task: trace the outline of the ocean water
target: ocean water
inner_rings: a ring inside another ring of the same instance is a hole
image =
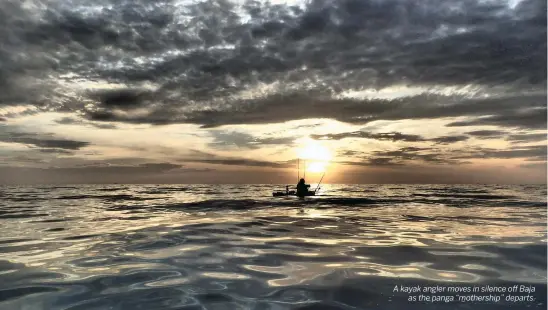
[[[270,197],[273,190],[283,190],[284,186],[262,185],[116,185],[0,187],[0,309],[457,309],[546,309],[546,220],[546,186],[458,185],[325,185],[318,196],[301,200],[291,197]],[[458,300],[458,295],[488,296],[484,293],[446,292],[451,287],[476,287],[484,289],[488,287],[509,290],[504,293],[495,293],[501,300]],[[436,286],[444,292],[421,294],[431,299],[418,301],[419,294],[406,292],[405,286],[422,288]],[[520,289],[516,292],[508,291],[515,286]]]

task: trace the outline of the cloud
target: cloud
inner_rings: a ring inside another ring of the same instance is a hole
[[[507,132],[506,131],[498,130],[478,130],[474,131],[468,132],[465,134],[473,136],[477,138],[486,139],[494,139],[499,138],[507,134]]]
[[[57,122],[55,123],[66,125],[85,125],[95,127],[101,129],[116,129],[117,127],[116,125],[107,123],[102,123],[92,122],[82,119],[78,119],[70,117],[63,117],[54,121]]]
[[[376,158],[372,158],[364,159],[361,161],[338,161],[337,163],[339,164],[355,166],[378,167],[380,166],[385,167],[394,167],[401,166],[404,164],[400,162],[398,162],[395,158],[389,157],[380,157]]]
[[[143,163],[145,164],[141,164],[138,166],[136,167],[154,170],[159,171],[165,171],[180,168],[182,167],[182,165],[169,163]]]
[[[281,162],[273,162],[267,161],[233,157],[223,156],[213,154],[205,152],[193,150],[191,153],[192,155],[188,157],[183,159],[184,162],[199,163],[221,165],[237,166],[258,167],[281,168],[293,167],[293,161]]]
[[[468,136],[458,135],[456,136],[444,136],[431,139],[429,140],[441,144],[447,144],[465,141],[469,139],[469,137]]]
[[[481,158],[485,159],[490,158],[506,159],[515,158],[524,158],[536,160],[546,160],[547,146],[545,145],[534,145],[532,146],[515,147],[508,149],[493,149],[481,148],[468,150],[467,154],[455,155],[451,158],[459,159],[470,158]]]
[[[452,158],[440,150],[435,148],[403,147],[396,150],[379,151],[375,151],[369,154],[359,153],[350,153],[352,157],[361,161],[339,161],[338,163],[347,165],[368,166],[415,166],[418,164],[430,163],[428,164],[462,164],[466,162],[464,160]]]
[[[418,135],[403,134],[399,132],[379,133],[371,133],[363,131],[356,131],[352,132],[348,132],[335,134],[315,135],[309,136],[314,139],[318,139],[339,140],[347,138],[362,138],[380,140],[398,141],[415,142],[426,141],[424,138]]]
[[[7,39],[0,49],[0,57],[6,65],[0,68],[0,105],[30,104],[43,109],[83,114],[91,120],[154,124],[190,123],[209,128],[230,124],[272,123],[307,118],[331,118],[345,122],[362,124],[376,120],[396,120],[463,116],[480,117],[469,122],[523,128],[537,128],[547,121],[521,111],[529,107],[544,107],[546,95],[546,2],[542,0],[525,0],[513,7],[504,2],[460,0],[443,3],[436,1],[422,1],[418,4],[402,0],[373,1],[369,0],[314,1],[298,6],[271,4],[258,1],[231,2],[227,0],[191,2],[165,0],[151,4],[145,1],[53,2],[43,8],[13,0],[0,3],[0,36]],[[417,94],[396,96],[391,99],[345,99],[343,95],[349,91],[379,90],[402,85],[424,89]],[[89,83],[101,84],[105,89],[112,82],[126,87],[118,90],[83,91]],[[460,90],[471,87],[475,89],[465,95]],[[142,85],[147,83],[155,86],[145,90]],[[511,119],[514,114],[522,115],[521,119]]]
[[[66,149],[58,148],[43,148],[37,150],[42,153],[59,154],[72,154],[74,153]]]
[[[360,154],[361,152],[353,150],[339,150],[338,153],[339,156],[354,156]]]
[[[533,133],[529,134],[514,134],[510,135],[505,139],[512,142],[513,143],[518,143],[525,142],[525,143],[529,142],[546,141],[547,137],[546,133]]]
[[[441,144],[447,144],[459,142],[467,140],[470,137],[461,135],[453,136],[443,136],[431,139],[427,139],[419,135],[408,134],[404,134],[399,132],[377,133],[373,133],[362,131],[356,131],[352,132],[346,132],[334,134],[316,135],[309,136],[314,139],[340,140],[347,138],[363,138],[367,139],[395,141],[414,142],[419,142],[432,141]]]
[[[125,109],[133,109],[143,105],[147,102],[151,103],[151,95],[152,95],[149,91],[136,89],[113,89],[111,90],[105,90],[97,92],[91,94],[91,97],[97,99],[99,102],[99,104],[105,107],[111,107]]]
[[[68,150],[78,150],[87,146],[91,143],[87,142],[74,140],[62,139],[57,139],[51,138],[44,134],[33,133],[11,132],[7,132],[5,133],[0,133],[0,142],[17,143],[27,144],[41,148],[63,149]]]
[[[547,112],[546,107],[542,108],[538,108],[523,110],[509,111],[498,115],[488,116],[473,119],[464,121],[453,122],[447,125],[448,127],[469,126],[493,126],[510,127],[530,129],[542,129],[546,128],[547,122]]]
[[[247,133],[234,131],[217,131],[215,130],[210,132],[214,139],[214,141],[210,143],[211,146],[221,148],[228,148],[233,147],[245,149],[256,149],[262,147],[266,145],[291,145],[296,138],[294,137],[273,137],[259,138]]]
[[[475,131],[467,132],[466,134],[482,139],[499,139],[503,138],[507,141],[509,141],[512,143],[524,143],[541,141],[545,141],[547,138],[546,133],[517,133],[511,134],[510,132],[499,130],[479,130]]]
[[[200,124],[206,128],[232,124],[252,124],[284,122],[296,119],[315,118],[331,118],[343,122],[358,124],[364,124],[379,120],[431,119],[454,117],[479,117],[496,113],[499,115],[466,122],[454,123],[448,126],[494,125],[511,127],[534,128],[545,126],[545,116],[541,115],[545,105],[546,97],[541,95],[483,99],[459,99],[458,103],[443,105],[436,103],[442,101],[451,101],[456,99],[447,96],[421,95],[390,101],[379,99],[330,99],[322,98],[312,99],[309,94],[289,94],[283,96],[273,95],[252,103],[243,102],[235,108],[217,108],[204,111],[200,110],[191,112],[186,115],[186,122]],[[137,118],[129,121],[143,122],[143,118]]]
[[[429,148],[407,147],[403,147],[399,149],[392,151],[378,151],[374,152],[374,156],[385,157],[389,157],[395,160],[416,160],[433,163],[444,163],[451,162],[456,163],[456,161],[445,158],[438,152],[434,149]]]
[[[444,164],[459,165],[468,163],[472,159],[508,159],[521,158],[527,161],[546,161],[546,155],[547,149],[545,145],[537,145],[533,146],[516,147],[507,149],[472,148],[457,152],[435,148],[403,147],[395,150],[379,151],[375,151],[369,154],[357,153],[352,153],[348,155],[360,161],[340,161],[341,164],[363,166],[403,166],[412,167],[418,164]]]

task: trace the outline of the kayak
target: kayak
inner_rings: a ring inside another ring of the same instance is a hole
[[[276,192],[273,192],[273,196],[275,197],[286,196],[297,196],[296,192],[295,191],[291,191],[285,192],[280,191]],[[316,192],[314,191],[307,191],[307,193],[303,196],[315,196]]]

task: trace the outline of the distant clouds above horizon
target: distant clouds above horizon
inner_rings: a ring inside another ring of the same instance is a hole
[[[294,180],[295,149],[310,139],[320,142],[334,154],[329,170],[332,182],[373,182],[378,179],[399,182],[521,182],[546,183],[546,47],[546,0],[481,1],[477,0],[434,1],[382,0],[251,1],[131,0],[6,0],[0,2],[0,176],[0,183],[52,180],[62,182],[221,182],[286,182]]]

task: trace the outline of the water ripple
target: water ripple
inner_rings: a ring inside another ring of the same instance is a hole
[[[0,309],[356,309],[444,309],[467,308],[468,304],[409,304],[406,294],[393,293],[394,285],[534,285],[536,302],[517,306],[546,309],[546,225],[545,191],[542,187],[434,186],[332,186],[329,195],[303,200],[269,198],[272,187],[221,186],[217,188],[205,186],[101,186],[86,187],[2,188],[2,196],[13,198],[0,207]],[[503,302],[484,304],[486,309],[503,309],[513,304]],[[19,200],[31,191],[41,202]]]

